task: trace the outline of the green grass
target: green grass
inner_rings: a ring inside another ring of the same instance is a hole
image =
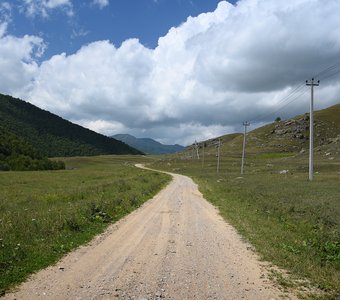
[[[296,278],[303,279],[307,278],[313,286],[322,291],[320,299],[334,299],[340,295],[340,185],[339,161],[326,162],[316,162],[316,170],[321,170],[313,182],[308,182],[308,157],[302,156],[294,156],[290,153],[271,153],[246,156],[245,176],[240,176],[240,159],[223,149],[220,172],[216,175],[216,159],[215,155],[206,156],[203,169],[202,161],[181,158],[169,156],[152,164],[155,168],[182,173],[190,176],[198,183],[199,187],[205,198],[218,207],[222,216],[230,223],[247,239],[253,244],[262,258],[288,271],[290,275],[283,280],[277,276],[279,282],[297,282],[291,286],[304,288],[305,281],[295,281]],[[284,169],[288,169],[290,173],[283,175],[278,173]],[[303,286],[298,282],[304,282]]]
[[[293,153],[288,153],[284,152],[278,153],[280,152],[276,152],[272,153],[261,153],[256,155],[256,158],[259,159],[266,159],[281,158],[294,156],[297,154]]]
[[[103,231],[110,223],[114,222],[138,207],[153,196],[169,181],[170,176],[135,168],[134,163],[149,160],[143,157],[113,156],[70,158],[64,159],[67,169],[60,171],[28,172],[4,172],[0,174],[0,295],[11,287],[25,279],[29,274],[55,262],[69,251],[91,240],[93,236]]]

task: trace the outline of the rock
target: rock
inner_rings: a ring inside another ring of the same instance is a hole
[[[156,297],[159,298],[163,298],[163,296],[161,291],[157,291],[155,294]]]
[[[295,123],[297,121],[293,120],[289,120],[283,123],[285,124],[283,125],[288,126]]]
[[[277,129],[279,130],[275,130],[276,135],[283,135],[287,133],[287,129]]]

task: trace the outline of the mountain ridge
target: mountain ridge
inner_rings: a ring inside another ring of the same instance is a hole
[[[183,150],[185,147],[182,146],[177,144],[173,145],[165,145],[150,138],[138,138],[133,136],[129,134],[117,134],[113,136],[112,137],[121,141],[147,154],[165,154],[174,153]]]

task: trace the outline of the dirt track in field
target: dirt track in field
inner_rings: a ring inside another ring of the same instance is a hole
[[[271,299],[295,299],[292,295],[284,295],[269,281],[266,270],[249,247],[229,224],[224,222],[216,209],[204,199],[191,179],[185,176],[173,174],[173,181],[156,196],[134,212],[119,222],[109,227],[107,231],[93,240],[89,245],[80,248],[68,255],[55,265],[39,272],[31,277],[27,282],[18,287],[15,293],[5,295],[4,299],[180,299],[257,299],[262,300]]]

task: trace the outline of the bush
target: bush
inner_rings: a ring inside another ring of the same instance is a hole
[[[0,161],[0,170],[5,171],[11,170],[16,171],[23,171],[44,170],[56,170],[65,169],[65,163],[62,161],[54,161],[47,158],[37,159],[32,159],[30,156],[13,154],[4,160]]]

